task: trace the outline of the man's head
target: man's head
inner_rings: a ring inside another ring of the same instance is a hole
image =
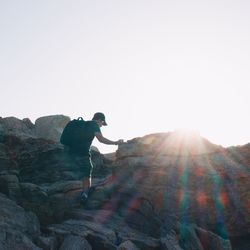
[[[105,115],[103,113],[99,112],[98,112],[96,113],[95,113],[92,119],[93,120],[97,121],[99,125],[102,125],[107,126],[106,120],[105,119]]]

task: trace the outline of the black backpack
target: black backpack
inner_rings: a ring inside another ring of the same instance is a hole
[[[84,130],[86,121],[84,121],[82,117],[77,118],[79,119],[75,119],[69,122],[65,127],[60,138],[60,142],[64,145],[71,147],[76,147],[74,146],[80,145],[84,138]]]

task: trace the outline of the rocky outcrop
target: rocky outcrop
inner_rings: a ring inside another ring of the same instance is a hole
[[[5,118],[0,118],[0,137],[2,137],[4,135],[16,135],[22,138],[26,138],[35,137],[35,127],[29,119],[20,120],[20,119],[13,117],[9,117]]]
[[[0,192],[4,193],[27,209],[30,209],[36,213],[40,219],[42,224],[57,220],[62,217],[65,210],[79,204],[79,193],[82,188],[81,178],[82,176],[82,166],[80,166],[72,159],[63,146],[50,140],[29,138],[24,140],[13,136],[5,136],[2,142],[3,154],[6,160],[0,166]],[[98,151],[92,151],[92,158],[94,166],[93,177],[93,184],[97,185],[103,182],[104,178],[112,173],[112,167],[107,165],[103,156]]]
[[[223,147],[213,144],[204,138],[203,138],[196,132],[191,131],[175,130],[177,131],[166,133],[160,133],[147,135],[143,137],[133,139],[129,141],[125,144],[120,147],[116,155],[120,158],[130,157],[134,156],[138,157],[142,157],[146,155],[159,156],[173,155],[182,156],[208,154],[223,151]]]
[[[164,217],[167,214],[174,214],[181,218],[185,214],[185,220],[192,222],[216,232],[224,237],[233,236],[240,234],[249,234],[250,217],[249,216],[249,202],[250,198],[249,193],[250,186],[249,179],[250,175],[249,168],[249,144],[244,147],[227,150],[212,144],[201,138],[188,142],[188,146],[185,151],[182,146],[186,144],[186,137],[183,137],[183,143],[180,136],[181,135],[157,134],[136,139],[123,146],[120,147],[117,153],[118,157],[114,174],[117,181],[117,186],[125,180],[128,188],[132,187],[136,191],[138,195],[148,199],[151,204],[155,204],[155,210]],[[173,154],[172,153],[173,148],[168,146],[174,144],[180,146],[180,150]],[[177,136],[178,138],[178,144],[167,142]],[[205,146],[199,148],[203,142]],[[144,144],[150,139],[150,143]],[[197,140],[201,142],[196,144]],[[166,144],[167,146],[158,146]]]
[[[103,201],[112,200],[109,208],[127,212],[131,210],[133,215],[140,209],[137,215],[125,217],[135,227],[139,230],[149,228],[147,223],[159,226],[156,222],[152,223],[149,219],[156,213],[162,221],[166,220],[169,230],[173,230],[177,222],[194,223],[219,235],[223,238],[235,238],[245,235],[249,235],[250,223],[249,211],[250,189],[249,179],[250,175],[249,169],[250,163],[249,157],[250,153],[249,145],[226,149],[212,144],[202,138],[195,138],[195,142],[205,143],[201,150],[200,145],[190,141],[187,148],[183,147],[186,143],[186,137],[181,141],[180,134],[178,144],[182,147],[175,152],[165,138],[174,138],[177,134],[169,134],[155,134],[135,139],[120,147],[117,153],[112,183],[105,186],[108,191],[102,197]],[[150,218],[144,215],[145,221],[140,217],[145,209],[145,204],[142,200],[152,205],[153,210],[149,212]],[[91,200],[95,200],[95,195],[100,199],[101,195],[96,191]],[[175,216],[176,220],[169,221],[170,215]],[[158,234],[157,229],[153,229],[154,233]],[[230,248],[226,242],[225,249]],[[222,249],[218,245],[217,249]]]
[[[62,115],[53,115],[41,117],[36,120],[34,125],[28,118],[21,120],[17,118],[13,117],[0,118],[0,138],[5,135],[12,135],[23,139],[32,138],[42,138],[58,142],[61,134],[66,124],[70,121],[69,117]]]
[[[38,118],[35,122],[35,128],[36,136],[42,138],[48,139],[51,140],[59,142],[61,134],[63,130],[66,125],[70,120],[70,118],[66,116],[60,115],[52,115],[50,116],[46,116]]]
[[[111,155],[106,158],[96,150],[91,151],[95,167],[93,174],[93,185],[88,202],[83,205],[79,204],[79,195],[82,189],[81,176],[81,169],[60,144],[54,141],[43,138],[14,136],[9,134],[3,134],[0,143],[0,249],[9,249],[113,249],[163,249],[190,250],[195,249],[228,250],[234,248],[249,246],[249,241],[239,241],[243,236],[245,240],[249,234],[249,187],[250,149],[249,145],[227,149],[214,145],[198,135],[187,137],[176,133],[156,134],[134,139],[119,147],[116,156]],[[173,140],[177,135],[178,141]]]

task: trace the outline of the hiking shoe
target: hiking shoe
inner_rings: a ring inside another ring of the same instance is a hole
[[[97,186],[91,186],[88,191],[88,196],[89,196],[95,191],[96,187]]]
[[[87,202],[88,198],[88,197],[87,193],[83,192],[82,192],[80,196],[80,200],[81,204],[85,204]]]

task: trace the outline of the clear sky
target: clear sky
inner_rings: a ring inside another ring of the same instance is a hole
[[[127,140],[155,132],[168,132],[180,128],[190,128],[198,130],[202,136],[214,143],[225,146],[246,144],[250,141],[250,1],[246,0],[112,0],[44,0],[40,1],[28,0],[0,0],[0,117],[15,116],[20,119],[28,117],[33,121],[40,116],[56,114],[63,114],[74,118],[80,116],[90,120],[96,111],[105,112],[109,126],[102,129],[103,135],[112,140],[123,139]],[[114,151],[117,147],[95,144],[104,152]]]

